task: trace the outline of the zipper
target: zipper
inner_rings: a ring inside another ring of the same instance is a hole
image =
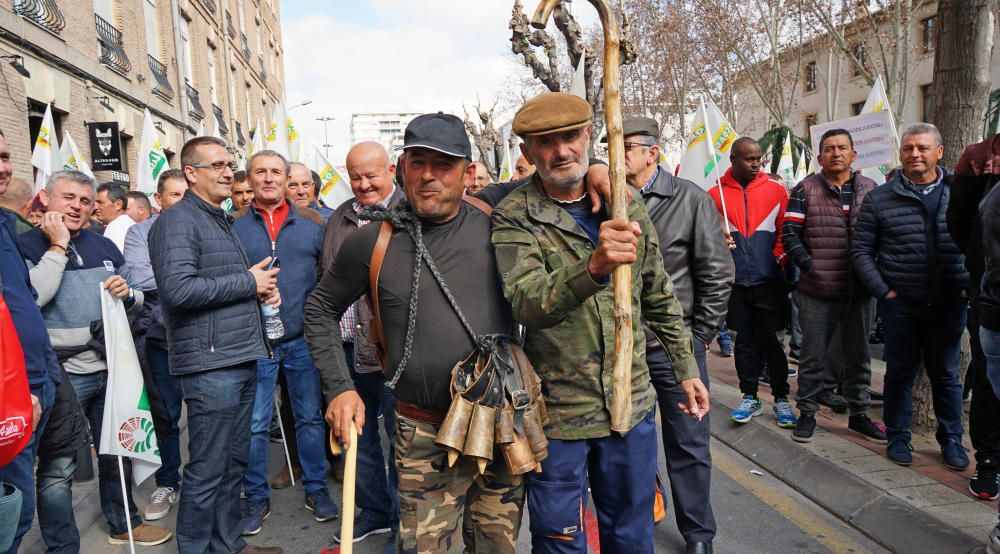
[[[209,314],[209,326],[210,348],[210,352],[215,353],[215,337],[216,339],[215,330],[215,321],[214,312]]]

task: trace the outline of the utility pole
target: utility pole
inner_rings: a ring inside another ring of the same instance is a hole
[[[335,117],[329,116],[324,116],[316,118],[318,121],[322,121],[324,125],[324,142],[323,146],[326,158],[329,160],[329,146],[330,148],[328,133],[328,123],[336,118]]]

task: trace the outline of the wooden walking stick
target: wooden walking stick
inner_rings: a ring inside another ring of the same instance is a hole
[[[352,420],[350,427],[350,443],[346,453],[343,486],[340,545],[337,551],[341,554],[353,554],[353,531],[355,504],[355,492],[357,461],[357,444],[358,438],[356,426]],[[331,430],[330,437],[330,447],[333,454],[344,454],[340,444],[335,441]]]
[[[604,34],[604,71],[603,76],[604,102],[612,198],[611,207],[612,219],[627,221],[628,198],[626,191],[619,69],[620,57],[620,30],[617,17],[606,0],[588,0],[598,11]],[[631,265],[618,265],[612,275],[614,295],[615,335],[611,407],[611,429],[623,433],[629,430],[631,415],[631,370],[633,349],[631,296],[632,292]],[[555,7],[563,0],[542,0],[531,20],[532,26],[543,30]]]

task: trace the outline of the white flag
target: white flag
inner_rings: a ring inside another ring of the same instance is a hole
[[[573,79],[570,86],[569,92],[577,96],[586,100],[587,99],[586,92],[585,69],[585,55],[581,55],[580,59],[574,73]]]
[[[114,297],[102,285],[98,285],[101,298],[108,375],[99,454],[133,458],[133,481],[138,485],[156,471],[161,462],[149,402],[123,301]]]
[[[60,148],[60,156],[63,161],[63,169],[79,170],[94,179],[95,177],[89,165],[81,155],[75,143],[67,131],[64,131],[63,139]]]
[[[277,152],[282,155],[287,159],[290,159],[292,138],[289,132],[289,126],[294,130],[294,126],[288,125],[292,122],[286,115],[283,102],[278,102],[275,106],[274,112],[265,144],[266,148]]]
[[[266,133],[262,124],[258,120],[256,127],[254,128],[247,153],[247,159],[255,153],[265,149],[264,142],[264,136]]]
[[[505,183],[511,180],[514,172],[513,164],[514,164],[510,146],[510,140],[511,126],[504,126],[501,130],[501,137],[502,153],[503,157],[501,165],[499,169],[498,182]]]
[[[684,155],[681,161],[678,176],[691,181],[707,191],[716,183],[716,174],[720,178],[731,165],[729,158],[731,148],[738,135],[715,104],[709,99],[696,113]]]
[[[789,130],[786,134],[777,169],[777,172],[781,177],[784,182],[786,189],[791,189],[797,183],[795,180],[795,167],[793,162],[792,149],[792,136]]]
[[[347,200],[354,198],[349,181],[342,176],[336,168],[329,162],[317,147],[315,150],[316,164],[323,166],[317,172],[320,177],[319,189],[318,196],[328,208],[335,209]]]
[[[881,75],[878,75],[874,84],[859,115],[878,112],[884,110],[888,112],[891,124],[893,144],[895,149],[895,154],[894,158],[898,161],[898,154],[900,143],[895,118],[885,89],[883,80]],[[882,184],[885,180],[885,176],[892,168],[887,165],[866,168],[861,170],[862,175],[872,179],[878,184]]]
[[[138,154],[138,170],[136,190],[143,192],[150,195],[156,191],[158,180],[161,173],[169,168],[168,162],[162,146],[158,130],[154,124],[148,109],[145,109],[143,126]]]
[[[795,184],[799,183],[808,176],[808,172],[805,158],[807,154],[804,148],[800,153],[799,160],[796,171],[795,176]]]
[[[45,185],[50,176],[62,169],[63,165],[60,156],[58,141],[55,133],[56,131],[51,111],[51,105],[47,105],[45,113],[37,135],[30,163],[37,169],[34,191],[36,195]]]

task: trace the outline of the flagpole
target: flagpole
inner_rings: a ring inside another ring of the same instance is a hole
[[[295,487],[294,473],[286,438],[279,407],[277,399],[277,395],[274,398],[274,408],[277,414],[277,418],[280,432],[282,437],[282,442],[291,481],[291,486]]]
[[[707,110],[704,98],[702,94],[700,101],[700,106],[705,127],[706,143],[709,150],[709,158],[713,164],[713,168],[719,190],[720,202],[722,209],[727,237],[731,235],[730,227],[721,179],[718,169],[718,161],[716,158],[716,153],[714,147],[714,135],[709,125]]]
[[[135,546],[132,526],[131,521],[130,505],[127,493],[123,465],[122,456],[116,456],[118,464],[120,481],[123,500],[123,504],[128,533],[131,554],[135,554]]]

